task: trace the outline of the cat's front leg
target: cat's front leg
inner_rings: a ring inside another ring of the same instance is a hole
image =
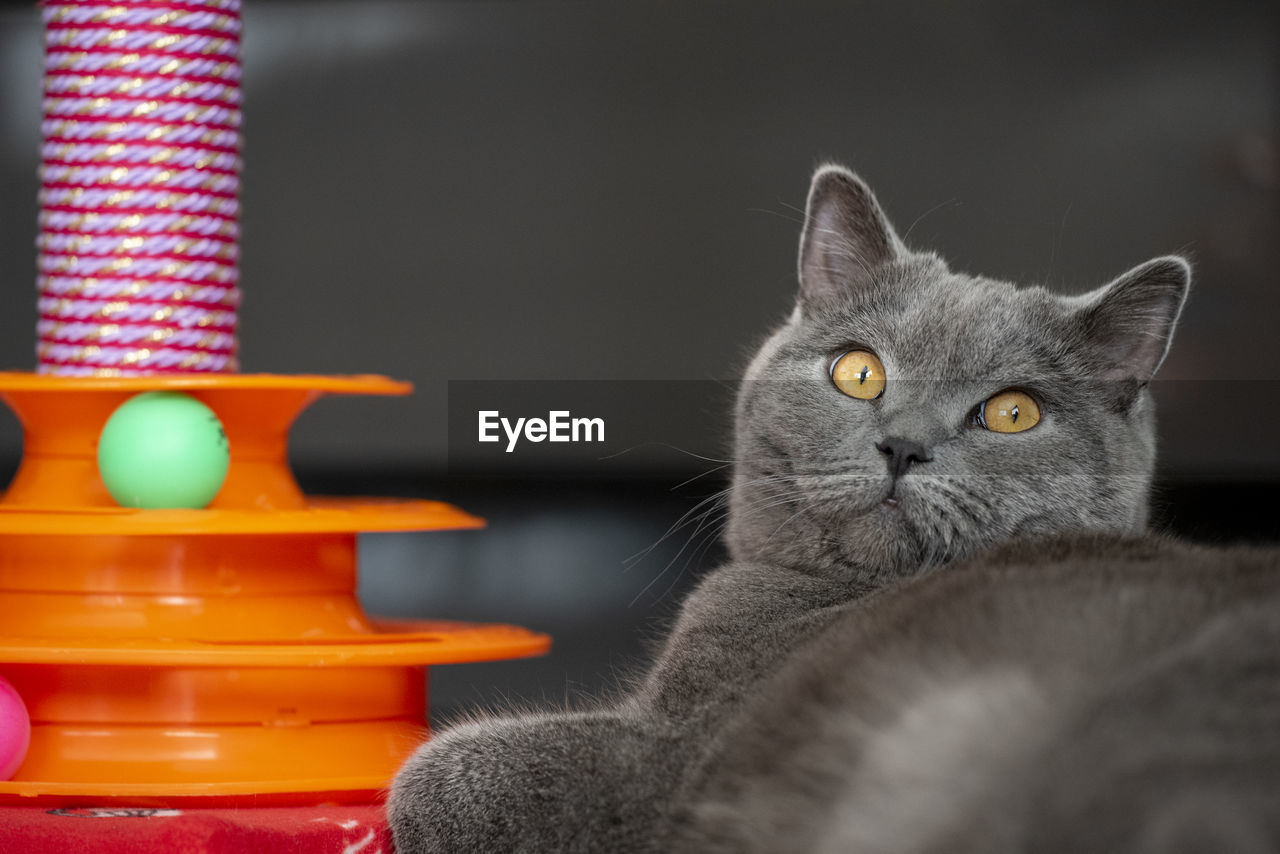
[[[654,829],[665,823],[666,797],[674,787],[682,764],[674,761],[680,751],[675,732],[665,730],[655,719],[626,707],[595,712],[535,715],[471,722],[445,731],[422,746],[399,773],[393,785],[388,810],[398,854],[425,852],[585,852],[650,850]]]

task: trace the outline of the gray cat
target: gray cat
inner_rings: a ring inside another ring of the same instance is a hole
[[[1275,850],[1280,846],[1280,560],[1272,551],[1210,551],[1143,535],[1154,456],[1153,411],[1147,387],[1166,351],[1189,284],[1189,266],[1176,256],[1151,260],[1092,293],[1072,298],[953,272],[936,255],[908,251],[861,180],[833,165],[814,175],[801,244],[798,307],[753,359],[739,393],[727,564],[703,578],[647,675],[621,697],[584,709],[478,719],[437,734],[404,766],[392,789],[388,812],[399,852],[855,851],[859,852]]]

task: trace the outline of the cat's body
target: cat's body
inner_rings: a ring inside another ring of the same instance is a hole
[[[1157,538],[1098,537],[1063,541],[1024,540],[866,598],[832,621],[817,639],[765,680],[700,755],[676,799],[679,852],[724,852],[947,852],[1265,852],[1280,848],[1280,554],[1272,550],[1211,551]]]
[[[1274,554],[1208,552],[1141,537],[1154,455],[1153,416],[1145,387],[1164,356],[1189,280],[1181,258],[1155,259],[1085,297],[1069,298],[953,273],[936,256],[907,251],[862,182],[831,166],[815,175],[801,248],[799,305],[752,362],[739,395],[729,538],[732,561],[702,579],[649,673],[621,698],[582,710],[478,720],[441,733],[419,751],[398,776],[388,808],[400,854],[422,851],[913,851],[1088,850],[1090,840],[1127,849],[1183,838],[1188,820],[1211,840],[1280,845],[1273,792],[1280,756],[1280,566]]]

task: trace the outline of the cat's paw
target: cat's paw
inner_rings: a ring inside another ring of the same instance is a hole
[[[612,715],[539,715],[469,723],[444,731],[422,746],[400,771],[391,789],[388,814],[398,854],[457,852],[636,851],[651,834],[655,795],[647,789],[658,775],[645,765],[654,762],[653,744],[638,726]]]
[[[509,800],[502,793],[503,744],[493,731],[500,722],[464,724],[438,734],[421,746],[399,771],[392,786],[387,808],[397,854],[478,850],[502,850],[489,845],[510,834],[504,811],[494,807]],[[508,850],[516,850],[514,838],[509,838]],[[493,837],[480,846],[482,834]]]

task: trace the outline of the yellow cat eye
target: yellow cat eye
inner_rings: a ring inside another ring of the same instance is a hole
[[[832,364],[830,370],[831,380],[842,393],[855,398],[869,400],[877,398],[884,390],[886,383],[885,371],[882,362],[872,353],[865,350],[852,350],[837,358]]]
[[[987,400],[979,407],[978,422],[988,430],[1003,433],[1015,433],[1024,431],[1036,425],[1041,417],[1038,405],[1034,399],[1024,392],[1015,390],[1007,390],[998,393]]]

